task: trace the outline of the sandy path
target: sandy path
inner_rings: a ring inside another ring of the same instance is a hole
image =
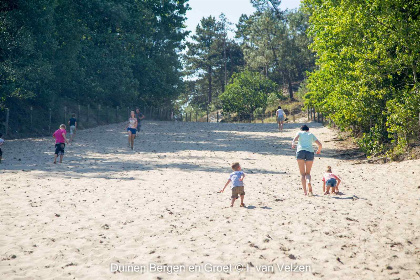
[[[299,124],[287,124],[285,133],[277,133],[274,124],[236,124],[148,122],[136,143],[135,151],[128,150],[123,125],[111,125],[79,132],[76,144],[66,148],[65,164],[52,165],[53,139],[34,139],[9,141],[3,146],[5,162],[0,165],[0,224],[0,279],[279,279],[420,279],[419,160],[382,165],[362,164],[336,158],[339,151],[332,140],[335,136],[333,131],[314,123],[311,130],[324,144],[323,154],[317,157],[312,171],[316,196],[308,198],[299,190],[300,178],[290,142],[297,131]],[[239,161],[248,175],[245,180],[247,209],[229,207],[230,191],[220,194],[216,192],[226,183],[232,161]],[[196,265],[203,270],[215,265],[243,264],[248,271],[238,272],[233,268],[228,273],[186,272],[172,274],[150,272],[150,264]],[[343,178],[341,197],[326,197],[322,195],[321,178],[327,164]],[[133,264],[148,266],[144,273],[110,273],[110,263]],[[310,272],[298,273],[280,272],[277,265],[310,265]],[[257,271],[265,268],[259,265],[274,265],[274,273]]]

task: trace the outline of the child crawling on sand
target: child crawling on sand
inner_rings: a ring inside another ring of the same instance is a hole
[[[340,178],[334,174],[332,173],[331,166],[327,166],[327,168],[326,172],[323,177],[322,182],[323,180],[323,189],[324,195],[330,194],[329,193],[330,188],[332,188],[332,191],[330,191],[334,194],[338,194],[339,192],[338,187],[341,182]],[[327,186],[327,190],[325,190],[325,186]]]
[[[240,196],[241,200],[240,208],[241,207],[245,207],[244,203],[243,202],[245,193],[244,191],[244,187],[243,180],[245,176],[245,174],[242,170],[240,165],[238,162],[234,162],[231,166],[234,172],[231,173],[227,182],[224,187],[220,192],[222,193],[229,184],[230,182],[232,183],[231,187],[232,193],[231,207],[233,207],[235,200],[238,199],[238,195]]]

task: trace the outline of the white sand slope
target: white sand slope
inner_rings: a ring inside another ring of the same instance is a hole
[[[5,160],[0,166],[0,258],[0,279],[287,279],[420,279],[420,233],[419,196],[420,160],[386,164],[361,164],[337,158],[340,152],[333,141],[334,132],[317,124],[311,124],[311,130],[324,144],[323,154],[316,157],[313,170],[315,197],[304,197],[300,185],[300,176],[290,143],[300,124],[287,124],[284,133],[277,132],[275,124],[237,124],[146,122],[133,152],[127,148],[127,138],[122,123],[78,132],[74,145],[67,147],[63,164],[53,165],[53,138],[8,141],[3,147]],[[239,161],[245,172],[246,209],[239,207],[238,200],[234,208],[230,208],[230,189],[221,194],[217,193],[226,182],[232,161]],[[328,197],[322,195],[322,175],[327,164],[343,179],[341,190],[345,195]],[[201,272],[157,273],[150,270],[150,265],[197,265]],[[142,273],[110,272],[111,263],[146,265]],[[310,272],[295,272],[279,271],[279,265],[310,265]],[[202,271],[220,269],[215,265],[234,265],[222,273]],[[243,264],[245,271],[236,272],[235,264]],[[270,270],[272,264],[275,272],[261,272],[265,268]]]

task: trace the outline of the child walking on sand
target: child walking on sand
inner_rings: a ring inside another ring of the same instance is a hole
[[[65,143],[68,143],[68,140],[66,138],[66,126],[65,124],[61,124],[59,128],[59,129],[54,132],[53,136],[55,139],[55,151],[54,164],[56,164],[56,161],[59,154],[60,156],[60,161],[58,162],[62,163],[62,161],[64,154]]]
[[[220,192],[222,193],[229,184],[231,181],[232,183],[231,187],[232,193],[231,207],[233,207],[235,200],[238,199],[238,195],[240,196],[241,200],[240,208],[241,207],[245,207],[245,205],[243,202],[245,193],[244,191],[244,187],[243,180],[245,176],[245,174],[242,170],[240,165],[237,161],[231,165],[233,171],[230,175],[228,180],[224,187]]]
[[[324,195],[330,194],[329,193],[330,188],[332,188],[332,191],[330,191],[334,194],[338,194],[339,192],[338,187],[341,182],[340,178],[334,174],[332,173],[331,166],[327,166],[327,168],[326,172],[323,177],[322,182],[323,180],[323,189]],[[327,186],[327,190],[325,190],[325,186]]]
[[[4,140],[3,138],[2,140],[2,133],[0,133],[0,164],[2,160],[2,152],[1,147],[5,141]]]

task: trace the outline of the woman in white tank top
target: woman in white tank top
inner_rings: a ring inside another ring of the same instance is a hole
[[[135,136],[136,134],[137,123],[137,119],[135,116],[135,115],[134,111],[131,111],[131,116],[130,116],[128,124],[126,128],[128,133],[128,143],[129,147],[131,146],[132,151],[133,149]]]

